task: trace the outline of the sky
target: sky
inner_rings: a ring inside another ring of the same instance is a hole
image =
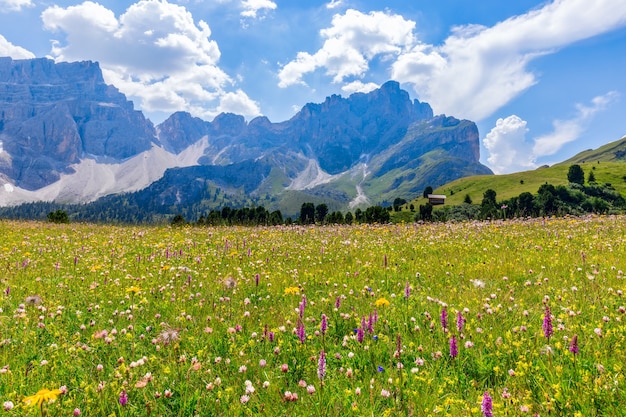
[[[20,59],[43,57],[69,62],[89,60],[99,62],[106,83],[115,85],[156,125],[176,111],[186,111],[209,122],[222,111],[245,115],[247,121],[262,114],[275,123],[289,119],[307,102],[322,102],[328,95],[371,91],[389,80],[396,80],[413,98],[430,104],[435,113],[476,121],[480,132],[481,161],[496,173],[518,172],[562,161],[583,150],[594,148],[626,136],[626,0],[512,0],[408,0],[324,0],[146,0],[132,1],[0,0],[0,55]]]

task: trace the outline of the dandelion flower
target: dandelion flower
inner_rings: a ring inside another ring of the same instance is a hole
[[[297,294],[301,291],[300,290],[299,287],[286,287],[284,291],[284,295]]]
[[[231,289],[235,288],[237,284],[237,282],[234,278],[230,277],[229,277],[225,279],[224,284],[227,287],[225,288]]]
[[[26,404],[28,406],[38,405],[40,408],[44,402],[50,403],[56,401],[57,397],[62,394],[62,391],[58,389],[50,390],[45,388],[40,390],[35,394],[30,396],[25,397],[23,400]]]
[[[136,294],[140,292],[142,290],[138,287],[136,286],[132,286],[128,288],[127,287],[126,292],[129,293]]]
[[[386,299],[384,297],[376,300],[374,304],[376,307],[389,306],[390,304],[390,302]]]
[[[171,328],[165,328],[159,335],[157,339],[157,340],[165,346],[166,346],[179,340],[180,338],[179,334],[179,330]]]
[[[30,295],[25,298],[25,302],[26,304],[35,305],[39,305],[42,303],[42,299],[41,296],[37,295]]]

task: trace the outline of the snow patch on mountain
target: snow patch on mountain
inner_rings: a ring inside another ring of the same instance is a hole
[[[14,186],[7,181],[0,179],[3,186],[0,190],[0,206],[17,205],[22,203],[38,201],[77,202],[89,202],[110,194],[136,191],[146,187],[163,176],[166,169],[177,167],[184,167],[196,165],[199,158],[208,144],[208,138],[204,138],[184,150],[178,155],[171,153],[160,147],[153,145],[151,149],[119,163],[102,163],[93,158],[85,158],[80,163],[70,166],[75,172],[71,174],[64,174],[57,182],[35,191],[29,191]]]
[[[319,185],[329,183],[335,176],[329,174],[322,170],[317,160],[313,159],[310,159],[305,169],[299,173],[297,177],[293,180],[287,188],[289,190],[303,190],[313,188]]]

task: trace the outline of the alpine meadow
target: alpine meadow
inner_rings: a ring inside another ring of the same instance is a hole
[[[625,415],[623,401],[626,302],[623,297],[626,248],[624,216],[591,216],[477,222],[392,225],[236,227],[123,226],[1,221],[0,398],[8,416],[190,416],[194,415],[351,416],[576,416]]]

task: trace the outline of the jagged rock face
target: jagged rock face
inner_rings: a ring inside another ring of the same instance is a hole
[[[171,152],[178,153],[197,141],[204,136],[208,134],[210,124],[198,118],[192,116],[187,112],[176,112],[170,116],[167,120],[160,124],[157,128],[159,138],[164,147]]]
[[[401,139],[412,122],[433,118],[433,112],[428,104],[410,100],[408,93],[401,89],[397,82],[389,81],[379,89],[369,93],[356,93],[345,99],[336,95],[330,96],[323,104],[307,104],[292,120],[294,133],[299,137],[299,142],[303,150],[310,149],[318,159],[321,168],[332,174],[344,171],[356,163],[362,156],[374,154]]]
[[[433,112],[429,105],[416,100],[412,101],[406,91],[402,90],[397,82],[391,81],[386,83],[379,89],[369,93],[357,93],[345,98],[334,94],[321,104],[307,104],[290,120],[280,123],[272,123],[265,117],[256,118],[247,124],[241,116],[230,114],[219,115],[213,122],[204,122],[185,113],[176,113],[158,127],[160,140],[174,149],[180,149],[208,135],[211,152],[220,152],[220,163],[234,163],[256,158],[278,148],[299,152],[318,161],[322,169],[331,174],[340,173],[350,168],[364,156],[370,156],[401,140],[412,123],[433,118]],[[208,163],[213,160],[208,154],[201,162]]]
[[[0,170],[22,188],[34,190],[54,182],[85,154],[118,160],[128,158],[150,148],[155,138],[154,126],[139,111],[135,111],[132,103],[114,87],[105,84],[98,64],[93,62],[57,63],[48,59],[16,60],[9,58],[0,58],[0,141],[4,150],[11,156],[11,167],[0,166]]]
[[[156,128],[114,87],[105,84],[98,64],[89,62],[57,63],[47,59],[16,60],[0,57],[0,179],[28,190],[37,190],[58,180],[61,174],[71,172],[71,166],[86,157],[94,157],[101,162],[115,164],[160,144],[164,149],[152,148],[157,166],[171,156],[181,156],[166,175],[144,191],[138,201],[148,209],[164,204],[178,204],[187,198],[208,200],[208,183],[214,189],[210,202],[227,205],[232,201],[261,201],[288,212],[295,202],[313,197],[312,201],[324,201],[336,209],[347,209],[353,201],[375,203],[396,197],[411,198],[427,185],[436,186],[465,175],[491,173],[479,160],[479,135],[474,122],[443,116],[434,116],[429,105],[410,98],[397,82],[391,81],[368,93],[357,93],[345,98],[335,94],[319,104],[308,103],[290,120],[272,124],[266,117],[258,117],[248,122],[241,116],[229,113],[218,115],[211,123],[182,112],[174,113]],[[154,190],[161,198],[146,204]],[[103,195],[90,184],[90,195]],[[215,188],[229,194],[230,202],[222,194],[218,197]],[[143,160],[146,156],[125,162],[132,163]],[[191,168],[196,162],[205,166]]]

